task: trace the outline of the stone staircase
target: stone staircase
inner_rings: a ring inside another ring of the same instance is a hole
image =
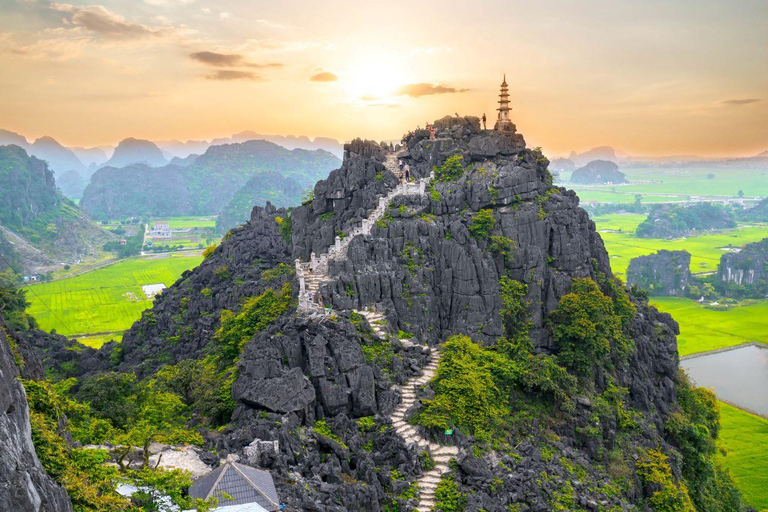
[[[406,412],[416,402],[416,391],[418,387],[427,384],[435,375],[440,359],[440,352],[434,348],[428,363],[422,370],[422,374],[418,377],[413,379],[401,388],[401,401],[390,416],[396,430],[408,444],[415,443],[421,451],[428,451],[434,463],[434,467],[420,476],[417,480],[419,491],[419,502],[417,506],[417,511],[424,512],[432,510],[435,505],[435,494],[436,488],[443,475],[451,471],[449,463],[458,453],[458,447],[437,444],[429,441],[418,434],[417,430],[406,421],[405,416]]]
[[[434,462],[434,468],[421,475],[417,480],[419,491],[419,503],[416,509],[421,512],[427,512],[433,509],[435,502],[435,490],[443,475],[450,471],[449,461],[458,454],[458,448],[454,446],[446,446],[430,442],[419,434],[417,430],[407,422],[405,415],[409,408],[413,406],[416,401],[416,391],[419,386],[425,385],[434,378],[440,359],[440,352],[433,348],[428,362],[422,369],[421,375],[412,379],[399,389],[401,393],[401,400],[391,415],[392,423],[396,431],[409,445],[415,443],[420,451],[428,451]],[[373,310],[356,310],[355,312],[366,318],[376,336],[386,338],[388,334],[386,327],[386,318],[383,313]],[[417,346],[417,344],[407,339],[399,339],[404,346]]]
[[[386,196],[380,197],[377,206],[361,224],[343,237],[336,236],[334,244],[324,253],[318,256],[313,253],[309,262],[302,262],[297,259],[295,265],[300,284],[299,302],[297,311],[301,313],[314,314],[325,313],[315,297],[319,297],[320,284],[331,279],[328,273],[328,261],[340,258],[345,258],[352,239],[359,235],[369,235],[374,225],[383,218],[391,201],[397,196],[406,195],[425,195],[426,186],[432,176],[413,182],[404,182],[393,189]],[[396,175],[399,171],[396,155],[388,155],[384,166]],[[307,292],[311,292],[313,299],[309,299]]]
[[[334,245],[329,248],[327,252],[317,256],[313,253],[309,262],[296,261],[296,272],[300,282],[299,306],[297,312],[301,314],[322,315],[327,313],[319,301],[321,283],[331,280],[328,271],[328,261],[346,257],[348,247],[352,239],[359,235],[369,235],[373,226],[384,216],[391,201],[396,197],[402,195],[424,195],[430,177],[413,182],[400,184],[385,196],[380,198],[377,207],[362,223],[343,238],[336,237]],[[440,359],[440,351],[433,348],[430,357],[421,374],[400,387],[401,401],[391,415],[392,424],[398,434],[410,445],[415,443],[420,451],[427,451],[434,462],[434,467],[420,476],[417,480],[419,495],[418,511],[425,512],[432,510],[435,504],[435,490],[443,475],[450,471],[449,461],[458,454],[458,447],[441,445],[429,441],[418,433],[405,419],[406,411],[416,402],[416,391],[418,387],[427,384],[435,375]],[[376,336],[383,338],[390,336],[386,328],[387,322],[384,314],[374,310],[360,310],[356,312],[366,318]],[[387,169],[397,175],[399,171],[396,155],[388,155],[385,165]],[[419,345],[408,339],[399,339],[406,348]],[[308,296],[311,292],[312,300]]]

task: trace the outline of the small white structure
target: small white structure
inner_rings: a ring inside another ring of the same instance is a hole
[[[143,285],[142,288],[143,292],[147,298],[150,299],[161,292],[166,288],[166,285],[162,283],[157,284]]]
[[[168,222],[156,222],[153,226],[147,233],[147,237],[160,238],[171,238],[171,232],[170,227]]]

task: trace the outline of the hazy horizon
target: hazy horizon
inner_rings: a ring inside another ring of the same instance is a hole
[[[706,157],[752,156],[768,149],[768,10],[764,1],[750,0],[733,5],[709,0],[699,2],[553,1],[546,6],[491,0],[470,4],[449,0],[438,7],[397,2],[373,6],[338,0],[326,2],[320,11],[295,0],[274,4],[236,0],[215,3],[204,0],[112,0],[60,3],[43,0],[10,0],[0,15],[0,126],[33,140],[45,134],[70,147],[112,146],[126,137],[163,141],[208,140],[248,130],[268,135],[301,135],[348,140],[358,137],[380,140],[398,139],[403,132],[445,115],[487,115],[492,126],[501,74],[507,72],[515,124],[531,146],[542,146],[547,154],[560,156],[608,145],[634,156],[696,155]]]

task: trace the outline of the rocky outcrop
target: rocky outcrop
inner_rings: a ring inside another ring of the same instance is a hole
[[[633,258],[630,262],[627,272],[627,284],[631,286],[635,285],[649,291],[651,295],[666,296],[685,296],[687,288],[691,279],[690,266],[691,255],[686,251],[676,251],[662,250],[649,255]]]
[[[768,291],[766,265],[768,261],[768,239],[764,239],[759,242],[747,244],[740,250],[723,254],[721,257],[717,272],[717,280],[723,293],[730,296],[741,297],[749,296],[754,297],[764,296]]]
[[[120,349],[121,367],[132,369],[142,375],[163,364],[177,362],[184,359],[201,357],[217,330],[222,310],[237,310],[245,298],[261,294],[268,288],[278,288],[292,276],[288,273],[275,279],[262,276],[262,272],[273,268],[281,263],[292,265],[290,247],[281,235],[276,217],[287,218],[287,212],[268,203],[265,207],[255,207],[248,223],[231,231],[218,248],[193,271],[185,271],[176,283],[155,297],[154,306],[124,334]]]
[[[710,203],[696,203],[692,205],[669,205],[669,204],[654,206],[648,216],[636,229],[636,236],[642,238],[678,238],[703,231],[735,228],[736,224],[730,211],[723,206]]]
[[[21,258],[23,271],[31,273],[42,272],[65,262],[72,263],[95,255],[107,241],[116,237],[93,223],[78,206],[60,195],[57,190],[53,175],[45,161],[29,155],[22,148],[12,145],[0,147],[0,226],[8,230],[5,237],[14,244],[13,250]]]
[[[605,160],[593,160],[573,172],[570,178],[570,182],[576,184],[618,184],[627,183],[625,174],[618,170],[618,166],[613,162]]]
[[[6,326],[0,315],[0,444],[3,448],[0,452],[0,510],[19,512],[67,512],[73,510],[66,492],[47,475],[36,456],[34,446],[32,442],[29,410],[24,389],[19,379],[19,369],[17,364],[24,364],[25,360],[19,353],[18,342]],[[26,359],[27,365],[34,366],[32,359]]]
[[[558,354],[552,333],[551,315],[576,278],[592,278],[609,294],[616,293],[605,247],[574,192],[553,186],[546,157],[528,148],[513,128],[503,132],[481,130],[477,118],[448,117],[435,122],[435,139],[424,129],[409,134],[399,158],[408,163],[416,178],[441,177],[450,158],[452,175],[422,191],[419,185],[399,189],[395,161],[376,142],[356,140],[346,145],[343,165],[315,186],[313,198],[290,213],[270,206],[254,209],[250,222],[234,231],[204,262],[157,298],[155,306],[124,336],[120,368],[146,375],[162,364],[205,355],[223,309],[236,310],[243,301],[275,285],[261,273],[327,253],[337,246],[323,271],[313,272],[311,286],[333,310],[328,314],[292,308],[250,339],[240,356],[232,396],[236,404],[230,426],[206,433],[209,448],[270,470],[287,510],[334,511],[412,509],[436,503],[439,478],[449,475],[467,498],[467,510],[553,510],[553,496],[565,488],[574,508],[630,510],[641,501],[640,490],[617,491],[600,467],[619,443],[630,443],[628,454],[642,447],[675,452],[661,434],[669,414],[676,410],[675,379],[677,368],[676,322],[636,298],[637,315],[625,327],[633,348],[627,359],[599,368],[580,389],[591,396],[568,397],[568,411],[554,409],[540,416],[519,418],[522,438],[501,450],[475,450],[475,440],[458,430],[449,435],[411,424],[411,420],[434,395],[428,382],[436,368],[440,345],[447,336],[462,333],[492,347],[502,334],[500,281],[504,275],[526,285],[533,353]],[[615,415],[607,414],[603,392],[622,393],[636,427],[627,437]],[[277,283],[292,281],[294,298],[300,285],[293,275],[282,275]],[[280,236],[285,221],[292,224],[290,243]],[[522,389],[510,401],[538,400]]]
[[[738,212],[737,216],[739,220],[747,222],[768,222],[768,198],[762,200],[753,206],[745,209]]]
[[[433,343],[451,333],[465,332],[476,338],[490,340],[502,334],[499,312],[498,278],[506,273],[528,285],[530,300],[534,302],[532,336],[542,348],[550,343],[543,328],[545,316],[556,307],[559,297],[569,290],[571,278],[592,276],[597,271],[610,274],[608,260],[601,241],[586,213],[577,207],[578,199],[573,192],[551,187],[546,159],[520,147],[522,138],[514,133],[484,132],[468,140],[464,130],[456,138],[421,139],[402,156],[419,175],[428,175],[433,167],[441,165],[450,155],[461,154],[467,164],[466,174],[453,183],[436,183],[432,195],[398,197],[390,207],[385,219],[372,228],[372,236],[352,239],[346,260],[331,262],[329,272],[336,281],[323,286],[325,301],[340,309],[362,309],[372,305],[386,311],[394,328],[408,331]],[[386,189],[386,176],[377,182],[375,177],[382,172],[378,158],[353,157],[316,187],[312,210],[305,206],[294,211],[294,256],[306,261],[312,251],[320,255],[332,242],[337,231],[347,232],[369,215]],[[474,239],[467,230],[475,212],[491,208],[498,222],[492,235],[510,246],[505,257],[489,250],[492,239]],[[470,148],[485,147],[488,143],[505,151],[482,161]],[[367,179],[370,185],[362,190],[357,183]],[[376,144],[370,143],[367,149],[377,156]]]

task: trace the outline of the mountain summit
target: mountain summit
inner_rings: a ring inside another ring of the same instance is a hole
[[[154,382],[190,411],[185,420],[210,453],[199,457],[210,464],[228,457],[271,472],[284,511],[472,511],[626,510],[739,511],[740,498],[729,475],[716,468],[714,457],[718,427],[715,395],[693,387],[678,370],[677,324],[614,278],[602,240],[574,192],[553,185],[547,157],[529,148],[510,120],[499,130],[482,130],[476,117],[441,118],[427,129],[407,133],[396,155],[375,142],[356,139],[345,146],[342,166],[317,183],[302,205],[292,210],[255,206],[247,223],[230,231],[198,267],[160,294],[118,344],[74,353],[54,337],[45,341],[48,365],[57,364],[53,353],[66,354],[92,390],[102,389],[97,380]]]

